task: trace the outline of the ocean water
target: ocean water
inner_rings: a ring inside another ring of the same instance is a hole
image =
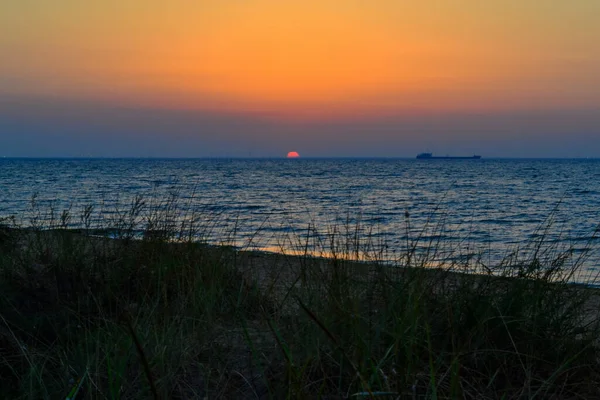
[[[70,226],[78,226],[81,208],[93,204],[95,223],[105,222],[129,207],[136,196],[142,196],[148,212],[171,198],[175,206],[172,216],[177,223],[194,217],[202,227],[203,239],[217,243],[228,241],[241,247],[288,250],[297,247],[324,248],[331,247],[330,237],[353,238],[357,232],[364,246],[374,249],[385,248],[386,257],[392,258],[414,243],[424,248],[434,245],[440,250],[438,257],[478,258],[490,264],[496,263],[512,251],[529,248],[542,237],[546,246],[586,254],[586,267],[592,272],[600,266],[599,243],[594,235],[600,221],[600,160],[494,159],[466,160],[365,159],[0,159],[0,217],[15,216],[21,225],[29,225],[49,216],[48,210],[71,210]]]

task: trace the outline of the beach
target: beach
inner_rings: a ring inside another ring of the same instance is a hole
[[[83,394],[92,398],[106,392],[125,398],[156,395],[160,398],[337,398],[341,396],[402,398],[418,396],[448,398],[494,398],[501,392],[509,399],[537,393],[547,397],[596,396],[597,386],[591,384],[597,371],[598,291],[566,281],[567,268],[531,261],[510,278],[498,274],[472,274],[421,265],[414,258],[411,267],[352,261],[340,256],[328,258],[244,250],[196,243],[176,243],[158,235],[147,235],[145,239],[109,239],[67,230],[40,231],[4,228],[1,247],[2,297],[0,340],[5,351],[0,365],[6,395],[25,392],[54,397],[69,388],[69,382],[84,378]]]

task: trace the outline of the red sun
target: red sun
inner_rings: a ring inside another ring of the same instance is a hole
[[[287,158],[299,158],[300,156],[298,152],[294,151],[290,151],[289,153],[288,151]]]

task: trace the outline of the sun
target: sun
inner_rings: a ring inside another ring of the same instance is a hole
[[[287,158],[299,158],[300,156],[298,152],[294,151],[291,151],[287,153]]]

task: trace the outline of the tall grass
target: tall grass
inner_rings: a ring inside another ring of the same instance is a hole
[[[127,208],[96,211],[92,205],[58,211],[32,208],[26,228],[15,219],[4,219],[0,232],[0,398],[63,399],[75,386],[78,399],[165,398],[388,398],[392,399],[459,398],[594,398],[600,396],[598,291],[586,286],[571,283],[585,261],[572,251],[544,243],[543,236],[524,251],[516,251],[495,265],[484,264],[484,257],[463,261],[442,258],[439,241],[410,236],[410,216],[406,214],[407,242],[404,249],[390,249],[356,221],[319,230],[314,226],[281,238],[280,247],[294,255],[239,251],[232,246],[210,246],[206,241],[220,229],[221,217],[184,213],[176,193],[162,201],[148,202],[138,196]],[[235,223],[231,232],[218,232],[226,244],[235,244]],[[392,264],[388,252],[398,255]]]

